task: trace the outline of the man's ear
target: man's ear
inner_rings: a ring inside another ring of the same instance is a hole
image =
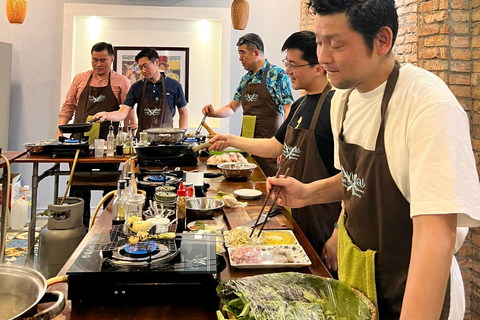
[[[257,49],[255,49],[254,52],[255,57],[257,60],[260,56],[260,51]]]
[[[324,67],[322,66],[324,65],[318,64],[314,67],[316,68],[316,73],[319,75],[323,75],[325,71]]]
[[[391,49],[393,45],[393,34],[392,30],[388,27],[386,26],[382,26],[384,27],[381,27],[374,39],[374,48],[372,49],[376,50],[377,54],[381,56],[385,56]]]

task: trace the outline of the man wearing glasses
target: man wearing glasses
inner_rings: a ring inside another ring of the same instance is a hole
[[[58,125],[62,125],[66,124],[74,117],[74,123],[84,123],[95,114],[118,110],[120,105],[125,99],[130,88],[130,81],[126,77],[111,70],[111,66],[114,60],[114,51],[111,44],[104,42],[94,44],[91,50],[91,58],[92,70],[77,74],[74,79],[68,91],[60,112],[59,117]],[[88,229],[90,216],[90,205],[91,191],[86,189],[79,188],[72,186],[70,196],[79,197],[84,198],[84,217],[83,223]],[[77,164],[76,171],[90,171],[94,168],[106,171],[113,171],[118,169],[118,165],[114,164]],[[98,138],[106,139],[110,122],[99,125],[99,131],[91,130],[90,135],[94,131],[98,133]],[[132,111],[126,113],[122,119],[128,116],[128,123],[134,129],[137,127],[135,113]],[[63,134],[57,128],[57,138]],[[113,122],[116,131],[118,127],[118,122]],[[116,180],[119,178],[115,175],[112,179]],[[75,179],[81,179],[77,175]],[[96,138],[91,135],[90,138]]]
[[[232,101],[218,110],[214,110],[212,105],[205,106],[202,111],[205,116],[223,118],[233,115],[242,105],[243,113],[242,136],[250,138],[270,138],[274,136],[281,124],[284,118],[288,115],[293,98],[290,81],[284,71],[279,67],[269,63],[264,56],[264,45],[262,40],[257,34],[249,33],[240,38],[237,43],[239,59],[247,73],[241,80]],[[277,163],[275,158],[268,158],[254,157],[257,162],[267,176],[272,176],[276,174]]]
[[[187,104],[181,84],[177,81],[167,76],[159,70],[160,60],[158,54],[154,49],[146,48],[136,55],[135,60],[144,78],[134,83],[129,91],[123,104],[118,111],[98,113],[95,117],[100,118],[100,122],[107,121],[118,121],[126,117],[137,103],[138,129],[138,133],[148,128],[163,127],[173,127],[173,118],[177,107],[179,114],[179,127],[186,129],[188,124],[188,112],[186,106]]]
[[[302,31],[292,34],[285,42],[281,50],[286,52],[285,69],[294,89],[299,90],[305,90],[306,95],[293,103],[292,110],[275,135],[269,139],[251,139],[230,135],[218,135],[209,140],[214,143],[209,150],[222,150],[229,146],[235,147],[262,157],[275,157],[282,155],[280,165],[282,174],[289,167],[292,176],[305,183],[333,176],[340,172],[334,167],[333,146],[333,138],[330,121],[330,102],[334,93],[331,86],[326,77],[324,69],[317,61],[315,34],[310,31]],[[326,259],[327,265],[330,269],[336,270],[336,244],[334,240],[326,242],[334,231],[334,225],[338,218],[340,210],[340,202],[335,203],[309,206],[292,210],[293,216],[316,251]]]

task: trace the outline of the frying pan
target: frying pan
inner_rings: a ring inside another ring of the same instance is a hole
[[[95,118],[85,123],[77,123],[71,124],[59,125],[58,127],[61,133],[84,133],[90,131],[92,127],[92,123],[98,121],[99,119],[100,118]]]

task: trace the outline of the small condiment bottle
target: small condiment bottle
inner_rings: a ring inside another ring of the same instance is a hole
[[[126,217],[126,202],[127,198],[125,194],[125,181],[123,180],[119,180],[118,182],[118,186],[117,195],[115,198],[113,202],[112,223],[114,225],[119,224],[123,224],[125,221]]]
[[[177,232],[182,232],[187,229],[186,228],[186,197],[187,191],[183,188],[183,184],[181,181],[180,186],[180,187],[177,191],[176,209],[177,227]]]

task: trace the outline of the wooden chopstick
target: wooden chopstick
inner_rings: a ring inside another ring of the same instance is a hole
[[[249,238],[251,238],[253,234],[257,224],[262,214],[269,199],[273,190],[273,186],[268,193],[266,198],[265,199],[265,200],[259,214],[257,217],[256,221],[249,236]],[[279,168],[276,173],[275,178],[278,178],[280,173],[280,168]]]
[[[271,206],[269,211],[267,213],[264,221],[261,227],[257,236],[258,237],[259,237],[265,226],[271,212],[275,205],[280,193],[280,189],[276,194],[273,202]],[[284,175],[284,178],[286,178],[290,169],[291,168],[287,168]],[[270,190],[273,190],[273,186],[272,189]]]

